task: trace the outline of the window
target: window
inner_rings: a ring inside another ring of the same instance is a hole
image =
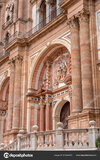
[[[46,25],[46,4],[45,0],[43,0],[40,6],[40,21],[42,22],[41,25],[44,26]]]
[[[51,5],[51,21],[56,15],[56,0],[52,0]]]
[[[100,59],[100,10],[96,13],[97,25],[97,42],[98,56],[99,61]]]

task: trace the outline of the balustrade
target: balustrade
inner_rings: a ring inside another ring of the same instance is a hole
[[[59,149],[64,150],[81,150],[79,149],[92,150],[90,149],[96,150],[95,142],[100,133],[100,128],[97,128],[93,126],[93,123],[95,121],[91,121],[92,123],[90,123],[91,127],[87,129],[63,129],[63,126],[60,121],[57,126],[57,130],[49,131],[36,132],[38,131],[38,126],[35,125],[33,128],[34,130],[32,133],[24,135],[25,134],[18,134],[17,139],[12,143],[5,147],[3,147],[3,144],[0,150],[37,150],[55,150]]]

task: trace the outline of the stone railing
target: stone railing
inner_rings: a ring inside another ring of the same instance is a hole
[[[25,135],[24,136],[22,129],[17,136],[17,138],[14,142],[10,144],[6,147],[3,146],[3,144],[1,144],[1,150],[96,150],[95,142],[98,137],[100,133],[100,128],[98,128],[94,127],[95,122],[93,121],[91,121],[90,124],[91,125],[90,128],[86,129],[71,129],[65,130],[63,129],[63,125],[61,122],[57,123],[57,130],[52,131],[38,132],[37,133],[38,127],[37,125],[33,126],[33,132],[29,134]]]

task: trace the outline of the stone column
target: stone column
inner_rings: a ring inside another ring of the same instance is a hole
[[[23,17],[23,0],[21,0],[19,1],[18,14],[18,18],[22,19]]]
[[[51,20],[50,15],[51,7],[50,0],[46,0],[46,23],[50,22],[50,18]]]
[[[87,12],[85,11],[83,11],[83,12],[79,14],[80,31],[80,44],[81,60],[81,64],[82,80],[82,92],[83,106],[83,110],[87,109],[88,110],[93,109],[93,96],[92,81],[92,77],[91,60],[91,56],[90,45],[89,28],[89,16]]]
[[[46,131],[50,130],[50,104],[48,100],[46,102]]]
[[[22,57],[18,55],[17,57],[16,55],[15,62],[15,77],[14,92],[14,100],[13,115],[13,129],[19,129],[20,117],[20,108],[21,94],[21,71],[22,61]]]
[[[12,128],[12,123],[13,113],[13,109],[14,95],[14,84],[15,70],[15,64],[14,60],[11,60],[10,63],[10,76],[9,89],[9,93],[8,106],[8,110],[7,125],[7,130],[11,130]]]
[[[27,131],[29,134],[30,130],[30,118],[31,106],[30,102],[28,100],[27,107]]]
[[[34,125],[37,125],[37,117],[39,105],[38,104],[34,104],[34,116],[33,114],[34,121]]]
[[[71,52],[72,68],[72,114],[74,113],[78,113],[82,111],[82,97],[81,82],[81,70],[80,55],[79,37],[79,31],[78,20],[73,18],[70,21],[69,19],[69,23],[71,32]]]
[[[44,113],[44,108],[43,97],[41,95],[40,100],[40,131],[44,131],[45,120],[44,117],[45,116]]]

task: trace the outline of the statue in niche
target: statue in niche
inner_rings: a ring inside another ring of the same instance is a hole
[[[14,4],[13,0],[11,2],[6,5],[6,21],[8,21],[12,19],[13,18],[13,14]]]

